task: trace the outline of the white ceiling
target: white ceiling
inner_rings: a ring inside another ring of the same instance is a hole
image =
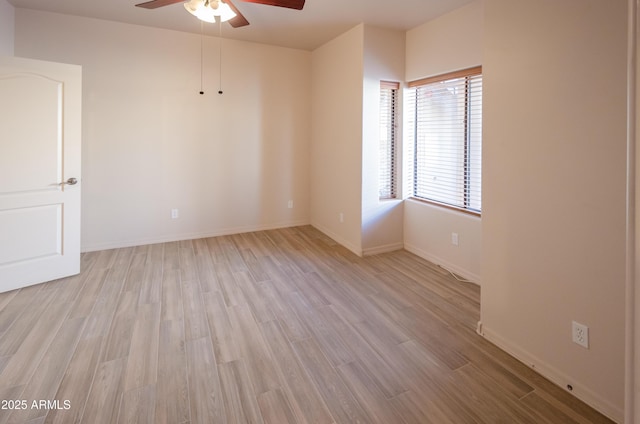
[[[474,0],[307,0],[303,11],[249,3],[239,0],[233,0],[236,6],[252,25],[245,27],[233,28],[227,24],[222,24],[222,36],[228,38],[270,44],[301,49],[312,50],[362,22],[370,25],[401,30],[408,30],[438,16],[472,2]],[[133,7],[144,0],[8,0],[14,7],[47,11],[196,33],[200,32],[200,22],[186,11],[180,3],[152,10]],[[205,24],[205,34],[218,35],[218,24]]]

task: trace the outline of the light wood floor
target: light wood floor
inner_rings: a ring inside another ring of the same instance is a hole
[[[476,335],[474,330],[479,317],[479,287],[455,281],[447,272],[403,250],[360,259],[309,226],[83,254],[82,275],[0,294],[0,398],[8,408],[10,401],[25,400],[26,410],[0,410],[0,423],[277,423],[533,423],[604,423],[610,421]],[[50,400],[41,408],[34,408],[33,401]]]

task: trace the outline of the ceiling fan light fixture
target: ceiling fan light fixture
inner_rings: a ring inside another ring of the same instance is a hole
[[[214,10],[209,7],[209,3],[204,0],[190,0],[184,4],[185,9],[190,13],[195,16],[199,19],[206,22],[215,23],[215,19]]]
[[[227,3],[221,1],[219,4],[218,10],[221,22],[225,22],[236,17],[237,15],[231,8]]]
[[[236,13],[230,8],[228,4],[218,0],[191,0],[183,4],[185,9],[190,13],[199,19],[206,22],[212,23],[216,23],[216,17],[218,17],[221,22],[225,22],[235,17]]]

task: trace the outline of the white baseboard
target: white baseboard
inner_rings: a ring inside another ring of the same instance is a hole
[[[323,233],[358,256],[363,256],[363,252],[361,248],[352,244],[352,243],[344,239],[340,236],[334,233],[327,229],[322,226],[312,222],[311,225],[315,228]]]
[[[467,280],[476,284],[480,285],[481,280],[480,276],[465,269],[455,264],[449,262],[426,251],[413,245],[404,243],[404,249],[418,256],[444,268]]]
[[[365,249],[362,250],[363,256],[368,256],[385,253],[394,251],[399,250],[404,248],[404,242],[399,242],[395,243],[384,245],[374,247]]]
[[[276,224],[270,224],[219,229],[214,231],[197,232],[191,233],[175,234],[148,238],[123,240],[112,242],[87,244],[82,246],[82,252],[88,252],[128,247],[139,246],[161,243],[188,240],[245,233],[250,232],[270,230],[275,229],[309,225],[309,221],[298,221]]]
[[[479,323],[479,334],[495,345],[552,382],[557,385],[568,391],[567,385],[571,385],[572,389],[569,393],[581,400],[611,419],[617,423],[622,423],[624,419],[624,410],[603,399],[598,395],[587,388],[581,385],[559,370],[548,364],[516,345],[503,338],[481,323]]]

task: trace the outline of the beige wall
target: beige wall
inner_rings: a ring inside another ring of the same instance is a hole
[[[414,201],[407,201],[404,205],[404,244],[406,249],[420,256],[445,267],[476,283],[481,283],[482,231],[481,219],[469,215]],[[479,0],[406,32],[406,80],[409,81],[475,66],[482,64],[483,39],[483,1]],[[459,246],[451,244],[451,233],[458,234]]]
[[[357,254],[362,254],[362,236],[361,232],[362,216],[362,147],[363,127],[362,123],[363,93],[363,63],[364,25],[359,25],[312,52],[312,136],[310,172],[311,176],[311,223],[343,245]],[[339,217],[342,212],[344,220],[341,224]]]
[[[489,0],[485,1],[483,196],[482,322],[485,336],[564,387],[571,383],[574,393],[614,419],[622,420],[624,381],[625,232],[626,1],[622,0],[542,0],[534,2],[519,0]],[[590,326],[590,349],[585,349],[571,342],[571,320]]]
[[[0,0],[0,55],[9,56],[13,56],[14,52],[14,38],[15,16],[15,8],[5,0]]]
[[[482,265],[481,245],[482,235],[482,227],[481,218],[469,215],[463,215],[456,211],[442,208],[419,201],[408,199],[404,203],[405,228],[409,229],[405,234],[405,248],[410,251],[447,269],[475,283],[480,283],[480,272]],[[451,241],[452,233],[458,234],[458,245],[453,245]]]
[[[228,40],[223,43],[223,95],[218,95],[218,39],[205,36],[205,96],[200,96],[200,36],[192,34],[22,9],[16,9],[16,55],[83,65],[83,250],[89,250],[309,223],[310,52]],[[170,219],[171,208],[179,209],[180,219]],[[294,208],[288,209],[288,200],[294,200]]]
[[[406,80],[410,81],[476,66],[482,64],[483,36],[483,0],[477,0],[467,5],[455,10],[408,31],[406,35]]]
[[[358,255],[371,254],[402,248],[403,244],[402,224],[403,218],[401,200],[379,202],[378,193],[379,93],[381,80],[402,81],[404,73],[404,33],[360,24],[312,52],[312,129],[311,166],[311,223],[318,228]],[[345,222],[339,222],[342,213]]]
[[[403,205],[400,193],[399,200],[379,200],[379,148],[380,126],[379,118],[380,112],[380,80],[400,82],[404,81],[405,43],[405,33],[371,26],[364,26],[364,68],[362,125],[363,131],[362,150],[362,247],[364,255],[403,248]],[[402,127],[398,125],[398,137],[401,141]],[[397,103],[402,104],[402,95]],[[403,163],[400,156],[398,164]],[[398,150],[403,146],[399,143]]]

